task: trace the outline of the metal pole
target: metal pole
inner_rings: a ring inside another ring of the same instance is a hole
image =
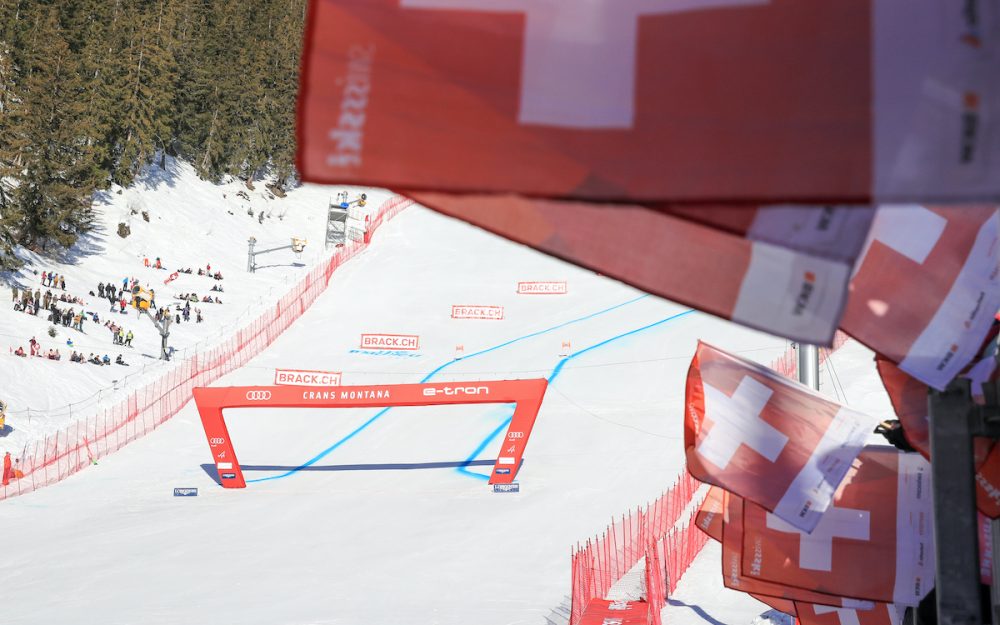
[[[815,390],[819,391],[819,371],[818,350],[816,346],[810,344],[798,343],[798,378],[801,383]]]
[[[972,438],[973,406],[968,379],[957,379],[943,392],[931,390],[929,398],[930,431],[936,562],[936,594],[939,625],[982,625],[978,556],[978,535]]]
[[[254,273],[255,269],[254,264],[254,249],[256,241],[254,237],[250,237],[248,241],[248,262],[247,269],[249,273]]]

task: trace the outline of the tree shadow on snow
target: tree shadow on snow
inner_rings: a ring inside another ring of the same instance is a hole
[[[282,472],[324,472],[417,470],[466,467],[471,466],[494,466],[494,460],[465,460],[461,461],[450,461],[415,463],[384,463],[304,466],[296,465],[240,465],[241,470],[245,472],[254,471]],[[212,464],[202,464],[201,467],[210,478],[221,485],[216,465]]]

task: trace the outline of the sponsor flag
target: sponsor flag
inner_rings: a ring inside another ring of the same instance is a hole
[[[578,625],[649,625],[650,621],[649,614],[649,604],[643,601],[619,601],[594,598],[589,602],[580,620]]]
[[[515,193],[530,196],[591,201],[656,202],[809,202],[936,201],[1000,197],[1000,133],[996,129],[1000,105],[993,86],[1000,69],[1000,31],[985,8],[969,10],[961,3],[861,0],[849,3],[814,0],[627,0],[535,2],[528,0],[311,0],[308,13],[299,106],[299,167],[305,181],[455,192]]]
[[[724,511],[728,494],[725,490],[717,486],[711,486],[696,515],[695,523],[698,528],[714,540],[722,543],[722,531]]]
[[[942,389],[973,360],[990,328],[1000,304],[1000,218],[996,206],[976,206],[948,209],[909,206],[880,208],[871,229],[868,243],[850,283],[851,293],[840,325],[844,331],[899,365],[903,371],[934,388]]]
[[[730,493],[726,500],[726,509],[723,527],[722,556],[724,585],[728,588],[766,597],[840,607],[862,609],[871,609],[875,605],[870,601],[849,598],[816,592],[764,580],[745,574],[742,566],[744,543],[743,513],[744,503],[743,499]]]
[[[685,442],[688,471],[697,479],[720,487],[757,503],[798,528],[809,531],[816,527],[832,500],[834,492],[864,445],[872,419],[829,400],[808,388],[760,365],[700,342],[688,373],[686,393]]]
[[[742,565],[745,575],[771,582],[828,594],[854,597],[879,602],[915,606],[934,586],[934,554],[931,512],[930,465],[920,455],[902,453],[892,448],[871,446],[861,453],[837,494],[833,505],[825,512],[819,525],[809,533],[803,532],[749,501],[744,503]]]
[[[878,603],[872,610],[858,610],[846,608],[839,608],[795,602],[798,618],[798,625],[900,625],[903,621],[900,609],[891,604]]]

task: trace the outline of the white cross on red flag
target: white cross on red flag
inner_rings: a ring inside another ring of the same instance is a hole
[[[902,453],[891,447],[867,447],[859,456],[852,471],[836,494],[834,505],[825,512],[819,525],[810,533],[803,532],[778,519],[756,504],[745,502],[743,513],[743,572],[756,578],[818,592],[900,605],[917,605],[934,584],[933,542],[931,510],[930,465],[920,455]]]
[[[796,601],[795,606],[797,611],[798,625],[900,625],[902,621],[899,608],[891,604],[877,603],[872,610],[860,610],[808,604]]]
[[[864,444],[871,419],[831,401],[808,388],[790,380],[763,366],[700,342],[688,373],[686,393],[685,442],[688,469],[694,477],[757,503],[789,523],[806,531],[813,531],[832,500],[834,492]]]
[[[1000,216],[995,206],[975,206],[947,209],[908,206],[879,208],[871,229],[869,245],[859,261],[850,285],[851,291],[841,324],[844,331],[896,363],[907,373],[940,391],[974,359],[1000,305]]]
[[[993,21],[969,16],[960,3],[865,0],[851,3],[799,0],[311,0],[308,12],[299,113],[299,164],[305,181],[455,192],[511,192],[536,197],[625,202],[837,202],[966,200],[1000,195],[1000,131],[1000,99],[993,97],[992,84],[1000,70],[1000,34]]]
[[[744,552],[744,500],[736,495],[729,493],[726,498],[726,507],[723,526],[722,555],[722,573],[725,587],[749,593],[755,596],[772,597],[777,599],[846,608],[868,610],[875,605],[870,601],[817,592],[761,579],[752,575],[753,569],[745,572],[743,566]]]

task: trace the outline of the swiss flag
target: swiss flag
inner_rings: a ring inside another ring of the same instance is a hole
[[[894,410],[902,425],[904,436],[909,444],[929,461],[930,453],[928,403],[928,387],[905,373],[895,364],[877,353],[876,360],[878,372],[891,401]],[[991,439],[976,436],[973,440],[974,460],[976,468],[977,505],[981,512],[992,518],[1000,518],[1000,451]],[[979,404],[984,402],[982,383],[1000,378],[1000,369],[996,367],[995,344],[1000,325],[994,321],[985,341],[973,362],[962,372],[961,376],[970,379],[973,397]]]
[[[1000,105],[991,88],[1000,68],[997,26],[962,12],[963,3],[916,3],[891,0],[840,2],[801,0],[312,0],[309,7],[299,110],[299,168],[306,181],[450,192],[510,192],[539,197],[622,202],[704,201],[815,202],[922,201],[1000,196],[1000,133],[995,131]]]
[[[1000,306],[1000,219],[996,206],[991,205],[949,209],[914,207],[880,208],[871,229],[869,245],[857,265],[841,327],[845,332],[897,363],[903,371],[934,388],[942,389],[971,362],[979,350]]]
[[[827,606],[806,604],[796,601],[796,606],[799,625],[900,625],[902,621],[900,611],[895,605],[879,603],[871,610],[858,610],[846,608],[835,608]]]
[[[788,379],[765,367],[700,342],[688,372],[686,391],[685,444],[688,469],[692,476],[755,502],[797,527],[809,531],[816,527],[832,499],[833,495],[867,438],[870,418],[835,403],[804,386]]]
[[[724,518],[722,549],[722,572],[724,584],[727,588],[765,597],[845,608],[870,609],[875,605],[870,601],[849,598],[807,590],[783,584],[767,581],[744,574],[742,562],[743,558],[744,540],[743,512],[744,506],[743,499],[730,493],[726,499],[726,510]]]
[[[828,594],[846,596],[899,605],[916,605],[933,586],[934,574],[931,508],[930,465],[918,454],[906,454],[889,447],[867,447],[858,457],[854,468],[838,491],[833,505],[825,512],[819,525],[808,534],[784,522],[756,504],[745,502],[743,513],[743,572],[751,577]]]

